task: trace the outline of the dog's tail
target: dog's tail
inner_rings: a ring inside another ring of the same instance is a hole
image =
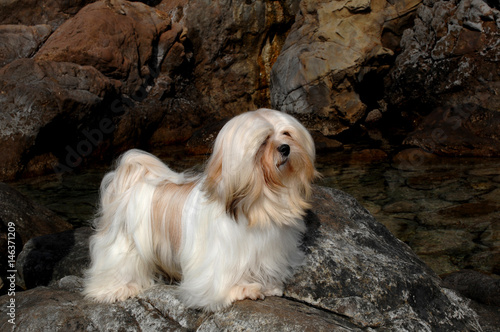
[[[96,233],[90,238],[90,251],[92,262],[86,276],[86,288],[84,293],[88,296],[104,302],[111,302],[117,299],[123,299],[134,295],[140,291],[149,287],[154,283],[154,267],[155,253],[152,241],[155,230],[152,220],[152,203],[156,188],[164,181],[177,184],[186,183],[189,179],[185,174],[179,174],[171,170],[160,160],[151,154],[138,150],[130,150],[121,156],[117,163],[116,169],[105,176],[101,184],[100,193],[100,204],[98,214],[93,222]]]
[[[99,230],[114,225],[120,225],[125,228],[127,234],[134,234],[135,229],[142,224],[147,224],[151,215],[151,204],[155,190],[160,183],[166,181],[177,184],[181,184],[188,181],[187,176],[175,172],[171,170],[158,158],[144,151],[133,149],[125,153],[118,159],[116,169],[105,176],[102,181],[100,191],[100,203],[98,215],[94,222],[94,227]]]

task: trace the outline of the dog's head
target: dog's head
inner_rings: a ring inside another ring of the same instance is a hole
[[[315,151],[314,143],[307,129],[290,115],[270,109],[261,109],[242,114],[232,119],[222,128],[215,142],[212,155],[207,164],[204,188],[208,198],[224,205],[227,213],[237,220],[244,216],[250,225],[264,227],[271,222],[287,225],[292,225],[304,215],[304,211],[309,207],[308,201],[311,194],[311,183],[318,174],[314,167]]]

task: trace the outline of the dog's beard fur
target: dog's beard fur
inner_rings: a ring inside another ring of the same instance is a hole
[[[157,158],[143,151],[131,150],[121,157],[115,170],[104,177],[101,187],[101,201],[99,214],[95,221],[96,234],[91,237],[90,247],[92,263],[86,275],[85,295],[102,302],[112,302],[134,296],[153,285],[160,275],[180,281],[178,294],[187,306],[215,310],[224,307],[237,300],[282,294],[283,283],[291,276],[294,268],[301,263],[303,255],[299,248],[301,234],[306,230],[302,219],[309,204],[312,180],[318,175],[314,167],[315,150],[311,136],[301,124],[289,115],[268,109],[262,109],[237,116],[228,122],[218,135],[204,173],[199,175],[173,172]]]

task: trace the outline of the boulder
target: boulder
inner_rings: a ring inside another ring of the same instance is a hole
[[[188,1],[164,1],[155,8],[168,12],[173,22],[185,28],[185,39],[173,47],[163,62],[160,73],[148,95],[137,107],[147,109],[163,109],[163,117],[158,128],[151,137],[148,143],[155,146],[185,142],[199,131],[209,131],[221,121],[246,111],[269,106],[269,85],[271,69],[281,49],[287,32],[292,24],[298,8],[298,0],[280,1],[252,1],[236,0],[229,4],[225,1]],[[206,151],[209,145],[204,145],[191,151]]]
[[[71,275],[81,277],[83,276],[83,267],[87,266],[90,262],[89,257],[89,238],[92,233],[91,229],[87,227],[83,227],[75,230],[70,230],[60,233],[50,234],[30,239],[25,245],[16,262],[17,272],[17,284],[24,289],[29,289],[44,285],[48,285],[51,281],[60,279],[66,276]]]
[[[2,90],[0,97],[0,136],[0,179],[12,179],[22,174],[31,175],[53,172],[59,161],[69,170],[81,163],[82,158],[91,154],[103,137],[94,137],[95,144],[90,143],[84,134],[101,128],[101,135],[109,134],[112,122],[102,123],[112,113],[106,110],[116,94],[115,82],[109,79],[91,66],[82,66],[69,62],[36,61],[32,59],[19,59],[0,69],[0,86]]]
[[[42,5],[38,0],[11,0],[0,2],[0,24],[17,24],[28,25],[47,24],[54,28],[55,28],[62,24],[63,22],[77,13],[79,9],[90,3],[97,1],[95,0],[50,0],[44,1]]]
[[[26,243],[31,239],[35,237],[60,232],[71,229],[71,225],[51,211],[34,203],[12,187],[4,183],[0,183],[0,277],[5,281],[7,270],[15,270],[14,262]],[[5,287],[2,287],[1,293],[5,292]]]
[[[16,25],[0,25],[0,68],[15,60],[21,58],[27,58],[33,56],[40,46],[48,37],[52,32],[51,26],[42,24],[34,26]]]
[[[494,1],[486,2],[482,0],[456,0],[450,1],[430,0],[424,2],[418,10],[413,27],[405,31],[401,40],[402,53],[398,55],[387,84],[387,99],[391,107],[402,111],[414,120],[427,115],[417,133],[410,135],[407,143],[429,149],[429,135],[435,130],[441,142],[437,142],[436,150],[431,146],[431,151],[453,155],[474,155],[487,156],[498,155],[499,144],[497,134],[498,122],[500,99],[500,75],[498,70],[500,63],[500,49],[497,44],[500,33],[500,11],[494,7]]]
[[[164,53],[171,43],[159,43],[161,35],[170,29],[170,18],[164,13],[139,2],[132,2],[120,0],[112,1],[98,1],[84,7],[76,15],[65,22],[53,33],[36,54],[35,59],[62,62],[72,62],[83,66],[87,65],[93,67],[105,75],[123,82],[123,92],[130,96],[140,88],[151,84],[144,79],[152,80],[154,75],[151,71],[157,71],[162,58],[157,56]]]
[[[166,144],[184,143],[200,132],[208,132],[221,121],[243,112],[265,106],[269,107],[269,84],[271,68],[275,61],[298,9],[298,1],[234,1],[229,4],[224,1],[189,1],[164,1],[154,7],[169,14],[173,23],[183,28],[179,42],[174,44],[163,60],[159,74],[145,98],[134,107],[142,113],[152,114],[150,110],[163,110],[158,128],[152,128],[153,134],[147,138],[147,144],[160,147]],[[193,152],[207,151],[209,144],[189,150]]]
[[[114,129],[110,139],[109,145],[118,149],[118,153],[130,148],[147,144],[151,146],[185,142],[190,136],[194,127],[199,126],[199,104],[195,110],[190,106],[192,102],[184,102],[186,97],[171,94],[185,92],[191,99],[197,96],[190,87],[183,87],[189,76],[184,67],[189,67],[188,57],[193,56],[185,48],[187,29],[181,24],[172,21],[169,14],[140,2],[132,2],[121,0],[99,1],[85,7],[72,18],[66,21],[47,41],[36,55],[37,60],[65,61],[92,66],[109,78],[119,81],[120,96],[114,99],[109,107],[114,114]],[[180,76],[178,85],[173,84],[176,76]]]
[[[352,197],[340,191],[315,186],[312,209],[306,217],[307,230],[303,243],[306,261],[286,287],[283,298],[269,297],[262,301],[238,301],[228,308],[214,313],[188,309],[175,297],[175,285],[158,285],[132,299],[112,304],[97,304],[81,297],[82,283],[81,272],[63,271],[65,263],[58,257],[60,264],[46,264],[54,267],[52,275],[62,279],[44,282],[50,284],[16,294],[16,328],[24,330],[43,330],[62,325],[72,330],[90,329],[95,330],[150,330],[167,329],[213,331],[221,330],[312,331],[360,331],[370,329],[393,330],[424,330],[481,331],[476,314],[469,307],[466,300],[451,290],[442,287],[440,279],[403,243],[395,238],[385,227],[380,224]],[[26,247],[22,255],[36,257],[36,252],[43,256],[43,243],[52,243],[51,251],[55,252],[59,242],[54,243],[53,238],[44,237],[36,239],[37,246]],[[5,329],[10,327],[7,305],[0,308],[0,328]],[[79,235],[83,240],[89,233],[84,229]],[[85,268],[84,260],[80,260],[80,270]],[[83,250],[76,247],[66,252]],[[77,232],[65,235],[77,237]],[[1,300],[10,301],[6,294]]]
[[[379,102],[384,96],[382,78],[392,63],[403,27],[411,22],[414,12],[422,0],[389,1],[383,0],[354,1],[350,0],[334,1],[326,1],[309,0],[300,2],[300,11],[271,72],[271,105],[275,108],[295,115],[305,123],[308,128],[320,131],[325,135],[336,135],[359,123],[373,109],[383,108],[383,103]]]
[[[482,107],[476,104],[459,104],[454,106],[438,107],[422,119],[415,130],[406,137],[403,143],[406,144],[419,147],[426,151],[440,155],[450,156],[473,157],[500,157],[500,138],[497,131],[500,127],[500,111],[497,109],[490,109]]]
[[[269,105],[269,84],[272,67],[281,50],[286,34],[293,22],[298,8],[298,1],[249,1],[240,0],[232,2],[229,8],[226,1],[192,1],[184,10],[184,24],[188,31],[188,37],[195,52],[195,60],[196,65],[193,69],[193,82],[201,98],[198,102],[220,120],[250,110]]]
[[[82,164],[96,159],[111,159],[127,148],[145,146],[161,146],[174,143],[185,143],[199,127],[210,126],[223,119],[260,106],[268,106],[266,100],[270,69],[284,40],[283,33],[290,26],[294,16],[294,3],[236,1],[228,11],[224,2],[193,2],[188,6],[181,1],[167,4],[149,3],[165,10],[156,9],[140,2],[115,0],[94,2],[84,7],[60,26],[51,35],[32,59],[22,59],[5,67],[0,71],[1,101],[7,107],[0,111],[1,126],[0,145],[5,152],[0,158],[0,180],[52,172],[55,164],[56,171],[69,171]]]
[[[0,218],[2,230],[2,239],[4,238],[10,223],[14,223],[16,237],[15,242],[17,247],[21,248],[32,238],[44,235],[56,233],[72,229],[72,226],[53,212],[44,207],[34,203],[28,198],[12,187],[4,183],[0,183]],[[19,254],[20,250],[17,253]]]
[[[461,294],[480,303],[491,305],[500,306],[500,279],[496,279],[487,274],[472,270],[462,270],[448,274],[443,277],[443,284],[448,288],[456,290]]]

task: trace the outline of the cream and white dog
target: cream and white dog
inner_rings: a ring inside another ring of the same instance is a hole
[[[102,182],[99,214],[95,221],[96,232],[90,239],[91,265],[87,272],[84,292],[86,296],[101,302],[113,302],[134,296],[155,284],[163,276],[179,281],[178,294],[187,306],[212,311],[225,307],[238,299],[262,299],[266,296],[282,296],[284,282],[292,276],[294,268],[303,262],[303,254],[299,247],[302,234],[306,229],[303,220],[311,193],[311,183],[317,174],[314,166],[315,148],[310,134],[296,119],[284,113],[265,108],[236,116],[224,126],[217,137],[204,173],[197,175],[174,172],[153,155],[139,150],[130,150],[120,157],[116,169],[105,176]]]

